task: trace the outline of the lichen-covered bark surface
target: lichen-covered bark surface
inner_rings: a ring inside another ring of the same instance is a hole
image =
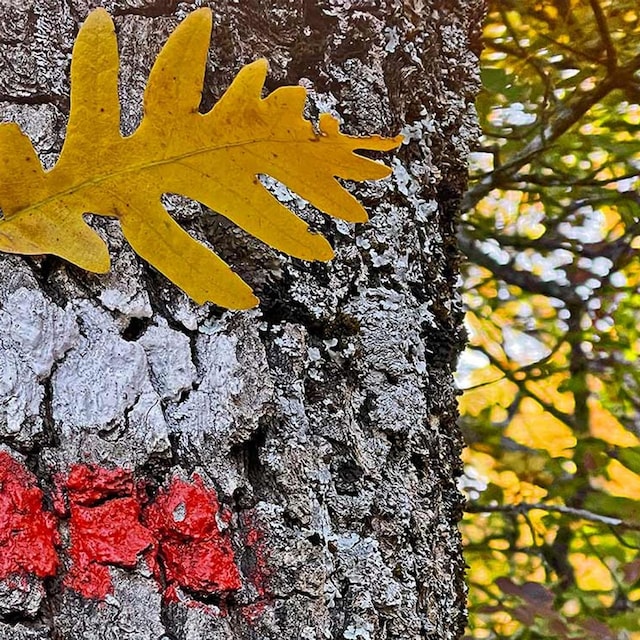
[[[54,257],[0,256],[0,457],[22,475],[0,487],[0,530],[0,551],[0,639],[328,639],[454,639],[464,627],[463,563],[456,525],[462,506],[456,486],[460,447],[452,369],[463,340],[454,230],[457,203],[466,182],[466,156],[477,135],[472,101],[477,87],[477,50],[482,0],[211,0],[215,23],[202,109],[211,107],[241,66],[263,55],[270,60],[269,89],[300,82],[310,90],[309,117],[326,110],[339,115],[350,134],[404,134],[407,143],[389,158],[395,173],[386,181],[352,187],[370,213],[370,223],[354,226],[326,218],[278,184],[268,183],[276,195],[331,238],[337,257],[329,264],[299,262],[269,249],[197,204],[169,194],[165,202],[174,216],[195,236],[215,247],[256,290],[262,305],[252,312],[234,313],[195,304],[133,254],[113,221],[92,221],[109,242],[114,269],[104,277],[83,272]],[[91,8],[104,5],[115,17],[122,58],[123,132],[133,131],[141,116],[140,100],[148,70],[169,32],[197,4],[155,0],[12,0],[0,3],[0,119],[18,122],[32,139],[46,166],[52,165],[62,145],[68,111],[68,66],[74,35]],[[14,528],[29,509],[58,530]],[[53,569],[38,563],[31,536],[60,559]]]

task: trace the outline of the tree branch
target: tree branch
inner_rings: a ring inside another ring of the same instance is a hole
[[[616,527],[621,526],[628,529],[635,530],[640,530],[640,525],[627,522],[622,519],[608,516],[604,516],[584,509],[571,507],[560,505],[550,505],[542,503],[521,503],[510,505],[481,505],[468,502],[465,508],[466,513],[495,513],[495,512],[519,515],[523,515],[533,510],[540,510],[572,516],[580,519]]]
[[[458,233],[458,241],[460,248],[470,261],[489,270],[496,277],[509,284],[517,286],[527,292],[556,298],[562,301],[567,305],[581,303],[582,299],[576,294],[574,289],[551,281],[543,281],[531,273],[518,270],[510,263],[503,265],[484,253],[473,241],[461,233]]]
[[[594,89],[586,93],[573,94],[564,106],[559,107],[547,126],[542,129],[520,152],[514,154],[510,160],[486,175],[472,188],[467,191],[461,203],[461,210],[465,212],[470,210],[492,190],[501,186],[508,180],[512,180],[514,174],[574,125],[596,104],[612,91],[622,87],[632,79],[640,64],[640,54],[632,59],[629,63],[616,69],[615,73],[607,75]]]
[[[605,48],[606,54],[606,63],[610,73],[614,73],[617,66],[617,53],[612,41],[607,22],[607,19],[598,0],[589,0],[595,18],[599,33],[601,39]]]
[[[487,350],[482,347],[474,347],[481,351],[488,359],[491,364],[497,369],[503,373],[505,378],[514,384],[518,389],[518,393],[531,399],[541,406],[542,409],[551,415],[560,422],[566,425],[572,430],[576,427],[573,416],[558,409],[552,404],[545,401],[527,387],[527,379],[521,380],[517,379],[516,374],[519,372],[511,370],[506,367],[499,361]]]

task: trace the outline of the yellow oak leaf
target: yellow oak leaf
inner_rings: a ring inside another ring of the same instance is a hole
[[[98,8],[89,15],[75,41],[71,66],[71,106],[66,138],[59,159],[53,168],[45,172],[28,138],[15,123],[0,124],[0,251],[23,254],[55,254],[87,270],[97,272],[109,271],[110,261],[106,243],[84,222],[84,213],[118,218],[124,235],[135,251],[199,303],[209,301],[231,309],[249,308],[259,302],[248,286],[223,260],[184,231],[167,213],[160,201],[163,193],[177,193],[201,202],[276,249],[305,260],[330,260],[334,254],[328,242],[270,194],[257,177],[264,174],[280,181],[323,212],[353,223],[368,220],[362,205],[338,183],[336,177],[357,181],[384,178],[391,172],[387,166],[357,154],[355,150],[389,150],[398,146],[402,138],[354,137],[340,133],[337,120],[327,113],[320,116],[317,129],[302,114],[307,92],[300,86],[281,87],[263,99],[261,94],[268,69],[264,59],[243,67],[220,101],[206,114],[199,112],[212,21],[210,9],[200,9],[190,14],[172,33],[152,68],[144,95],[144,118],[135,132],[126,138],[121,135],[118,90],[119,57],[113,22],[106,11]]]

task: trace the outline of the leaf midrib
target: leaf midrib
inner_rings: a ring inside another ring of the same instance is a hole
[[[160,160],[156,160],[131,166],[94,179],[85,180],[75,185],[21,209],[10,216],[6,216],[3,220],[7,221],[36,210],[50,203],[81,191],[89,185],[99,184],[109,179],[138,171],[143,171],[156,167],[179,162],[184,159],[215,152],[259,143],[280,144],[301,144],[301,140],[264,138],[252,139],[203,148],[176,155]],[[119,217],[94,211],[83,211],[82,213],[91,213],[105,217]],[[51,175],[55,172],[60,160],[44,175]],[[128,138],[121,138],[123,142]]]

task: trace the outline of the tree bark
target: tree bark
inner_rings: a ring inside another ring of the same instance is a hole
[[[458,279],[455,219],[466,181],[466,159],[477,135],[474,109],[482,0],[212,0],[214,26],[202,110],[213,106],[241,66],[262,56],[270,61],[267,90],[299,82],[309,89],[308,116],[327,111],[340,116],[347,134],[404,134],[406,142],[397,153],[384,156],[395,171],[387,181],[349,186],[370,212],[371,221],[355,226],[327,218],[274,182],[272,191],[329,238],[337,254],[331,263],[305,263],[274,252],[200,205],[171,194],[165,198],[170,212],[189,232],[215,249],[253,286],[262,303],[254,312],[232,312],[194,303],[130,251],[115,222],[100,218],[90,222],[109,242],[114,268],[104,277],[86,273],[54,257],[0,255],[0,448],[6,476],[0,490],[0,528],[26,488],[60,533],[55,548],[61,563],[54,569],[6,568],[0,587],[0,639],[160,638],[187,639],[448,639],[461,637],[465,621],[464,565],[457,526],[463,501],[456,487],[462,441],[456,423],[456,391],[451,373],[464,340]],[[90,9],[103,5],[115,18],[121,57],[122,130],[130,134],[141,119],[141,95],[149,69],[167,36],[196,3],[167,0],[16,0],[0,4],[0,111],[2,121],[16,121],[31,138],[45,165],[51,168],[62,146],[69,106],[68,61],[75,33]],[[172,569],[166,531],[151,524],[165,505],[179,527],[198,507],[208,514],[208,538],[186,533]],[[214,555],[214,571],[227,571],[212,588],[198,587],[194,576]],[[78,576],[79,547],[97,554]],[[21,534],[4,531],[5,559]],[[104,594],[90,593],[99,574],[103,579]],[[99,537],[110,551],[96,552]]]

